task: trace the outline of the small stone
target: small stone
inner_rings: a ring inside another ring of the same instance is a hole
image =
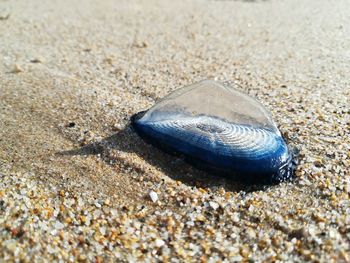
[[[16,64],[13,66],[13,70],[12,68],[11,73],[15,73],[16,74],[24,71],[23,70],[18,64]]]
[[[318,159],[314,162],[314,165],[319,168],[322,167],[322,160]]]
[[[100,227],[100,230],[99,228],[101,235],[105,236],[103,235],[106,235],[106,228],[104,227]]]
[[[98,210],[95,210],[93,213],[93,215],[94,219],[98,219],[102,214],[102,211]]]
[[[0,16],[0,20],[5,20],[9,19],[10,15],[9,13],[2,15],[1,13]]]
[[[240,220],[239,213],[234,213],[232,217],[233,222],[238,223]]]
[[[256,234],[254,230],[252,228],[248,228],[246,232],[247,236],[251,239],[252,239],[256,238]]]
[[[240,249],[240,255],[244,258],[248,258],[250,253],[249,248],[247,245],[243,245]]]
[[[148,43],[144,41],[140,42],[135,41],[133,45],[134,47],[139,48],[144,48],[148,47]]]
[[[45,60],[41,57],[37,57],[29,61],[32,63],[43,63],[44,61]]]
[[[165,242],[161,239],[156,239],[155,241],[155,245],[156,247],[160,247],[164,246]]]
[[[215,202],[210,201],[209,204],[212,209],[216,210],[219,206],[219,204]]]
[[[290,232],[290,236],[293,238],[300,239],[305,238],[309,235],[308,234],[307,230],[303,227],[302,228],[294,230]]]
[[[64,224],[60,223],[62,222],[57,221],[54,226],[56,228],[54,229],[60,230],[64,228]]]
[[[113,126],[113,130],[116,131],[121,131],[123,129],[123,125],[118,123],[117,123]]]
[[[14,241],[9,241],[11,242],[7,243],[7,249],[12,252],[14,252],[17,247],[17,243]]]
[[[75,127],[76,123],[74,122],[69,122],[67,125],[67,127],[71,128]]]
[[[48,245],[47,248],[48,253],[52,254],[55,253],[55,249],[53,248],[51,247],[53,246]]]
[[[158,194],[156,192],[152,191],[149,193],[149,195],[151,199],[153,203],[154,201],[154,203],[157,202],[158,198]]]
[[[347,182],[345,186],[345,190],[349,195],[350,193],[350,182]]]

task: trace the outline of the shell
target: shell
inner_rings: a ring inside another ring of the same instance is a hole
[[[147,111],[136,114],[132,119],[132,125],[138,134],[147,141],[167,152],[185,155],[186,160],[201,168],[249,183],[275,183],[291,178],[294,168],[293,158],[287,146],[270,114],[258,101],[234,88],[226,86],[211,80],[205,80],[173,92]]]

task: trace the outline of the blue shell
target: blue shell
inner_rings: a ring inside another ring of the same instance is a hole
[[[250,183],[271,183],[283,181],[291,177],[294,169],[292,157],[286,144],[278,130],[273,128],[274,123],[269,120],[263,125],[257,120],[260,115],[255,114],[256,118],[252,122],[252,115],[248,118],[235,117],[238,123],[231,122],[219,116],[211,116],[207,114],[198,113],[194,114],[189,112],[180,99],[178,104],[176,98],[187,95],[182,92],[179,96],[170,96],[164,106],[151,108],[151,113],[142,112],[133,116],[132,124],[137,133],[148,142],[168,152],[172,152],[184,155],[187,160],[199,167],[208,170]],[[206,81],[206,87],[214,83]],[[191,94],[196,94],[196,91],[191,90]],[[178,109],[173,105],[181,105]],[[240,93],[239,96],[247,96]]]

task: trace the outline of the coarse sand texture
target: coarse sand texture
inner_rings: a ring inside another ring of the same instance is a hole
[[[350,262],[350,66],[350,6],[347,0],[331,1],[322,0],[210,1],[73,0],[0,0],[0,257],[3,261],[42,262],[155,262],[268,262],[286,262]],[[259,100],[271,114],[288,145],[300,149],[295,181],[269,187],[247,186],[197,170],[180,159],[164,153],[140,139],[130,126],[130,118],[133,114],[148,109],[159,100],[176,89],[205,79],[212,79],[221,82],[230,81],[240,86],[243,92]]]

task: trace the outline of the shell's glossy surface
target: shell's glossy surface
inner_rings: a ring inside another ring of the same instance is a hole
[[[270,115],[261,104],[254,99],[233,88],[224,86],[216,82],[207,80],[178,90],[172,93],[146,112],[139,113],[133,117],[132,124],[139,135],[151,143],[165,150],[182,154],[190,161],[202,167],[250,182],[278,182],[289,178],[293,172],[292,158],[287,146]]]

